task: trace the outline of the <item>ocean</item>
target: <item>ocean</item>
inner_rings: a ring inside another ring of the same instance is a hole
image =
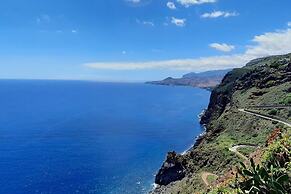
[[[105,83],[85,81],[55,81],[33,80],[0,80],[0,194],[72,194],[76,193],[109,194],[139,194],[146,193],[151,189],[154,182],[154,176],[163,162],[168,151],[183,152],[193,144],[195,139],[203,130],[199,123],[198,115],[208,105],[210,92],[202,89],[186,87],[175,87],[128,83]]]

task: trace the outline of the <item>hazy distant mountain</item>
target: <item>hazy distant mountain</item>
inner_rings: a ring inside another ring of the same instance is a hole
[[[159,81],[155,81],[147,82],[148,84],[167,85],[187,86],[197,87],[204,88],[212,88],[219,84],[223,78],[231,69],[226,69],[228,70],[219,70],[209,71],[198,73],[189,73],[182,76],[182,78],[175,78],[169,77],[163,80]]]

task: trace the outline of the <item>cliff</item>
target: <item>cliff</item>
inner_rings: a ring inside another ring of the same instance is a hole
[[[261,147],[265,146],[267,138],[275,128],[285,128],[284,124],[265,119],[260,119],[254,115],[248,114],[239,110],[250,108],[257,112],[262,114],[275,116],[290,122],[291,120],[291,113],[290,109],[281,107],[290,107],[291,101],[290,90],[291,92],[291,54],[267,57],[254,60],[248,63],[245,67],[232,70],[223,78],[221,82],[212,92],[209,105],[205,113],[201,119],[201,124],[206,125],[207,131],[186,154],[180,155],[170,151],[166,160],[157,174],[155,181],[159,186],[152,193],[186,193],[205,192],[209,189],[209,185],[205,184],[203,177],[205,173],[215,174],[215,177],[222,177],[229,173],[233,167],[243,160],[231,151],[232,145],[256,145]],[[263,110],[257,107],[265,107]]]
[[[146,82],[149,84],[164,85],[184,86],[188,86],[204,88],[213,88],[219,84],[226,73],[230,71],[230,69],[226,69],[228,70],[219,70],[209,71],[198,73],[189,73],[182,76],[182,78],[175,78],[169,77],[163,80],[159,81]]]

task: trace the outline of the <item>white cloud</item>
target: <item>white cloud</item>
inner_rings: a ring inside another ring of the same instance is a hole
[[[291,52],[291,29],[286,29],[288,30],[283,30],[274,32],[270,32],[260,35],[254,37],[252,41],[257,45],[253,46],[248,46],[248,48],[246,52],[247,55],[251,55],[257,57],[269,55],[276,55]]]
[[[128,2],[137,4],[141,2],[141,0],[127,0]]]
[[[221,43],[213,43],[209,45],[210,47],[223,52],[229,52],[235,49],[235,46],[226,44],[225,43],[219,44]]]
[[[291,27],[291,22],[288,22],[287,25],[289,27]]]
[[[200,71],[213,70],[218,69],[231,68],[235,66],[235,62],[242,64],[248,61],[243,56],[239,55],[232,55],[230,56],[220,56],[206,57],[194,59],[179,59],[159,61],[136,62],[116,62],[108,63],[104,62],[92,63],[85,64],[86,67],[97,69],[123,70],[132,70],[153,69],[164,69],[166,68],[172,70],[178,70],[193,71],[191,70]]]
[[[186,7],[192,6],[193,5],[197,5],[207,3],[214,3],[218,1],[216,0],[178,0],[176,1]]]
[[[285,54],[291,52],[291,29],[284,30],[266,33],[254,37],[252,40],[254,44],[246,47],[246,51],[244,53],[228,55],[216,56],[205,57],[189,59],[179,59],[159,61],[133,62],[109,62],[111,63],[103,62],[89,63],[84,65],[90,68],[97,69],[124,70],[132,70],[155,69],[168,69],[173,70],[196,71],[202,71],[220,69],[225,69],[230,68],[241,67],[249,61],[256,58],[261,57],[272,55]]]
[[[142,21],[138,19],[136,19],[136,22],[139,24],[151,26],[155,26],[155,24],[153,22],[149,21]]]
[[[169,9],[175,10],[176,8],[175,4],[172,2],[167,2],[167,4],[166,4]]]
[[[200,16],[203,18],[212,18],[225,17],[225,18],[229,17],[238,16],[239,14],[235,12],[231,12],[217,11],[213,11],[215,12],[205,13]]]
[[[73,33],[78,33],[78,31],[74,29],[70,31]]]
[[[154,26],[154,23],[149,21],[143,21],[144,26],[145,25]]]
[[[180,19],[173,17],[171,19],[171,23],[176,25],[177,26],[182,27],[186,25],[186,19]]]

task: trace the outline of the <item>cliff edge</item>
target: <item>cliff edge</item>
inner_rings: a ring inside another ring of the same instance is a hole
[[[287,107],[291,105],[291,54],[286,55],[273,56],[257,59],[250,62],[243,67],[235,69],[226,74],[219,85],[212,90],[211,98],[207,109],[201,120],[201,124],[205,125],[207,129],[206,132],[186,154],[182,155],[173,152],[169,152],[167,157],[161,168],[158,172],[155,179],[155,183],[159,185],[152,193],[168,193],[166,194],[205,192],[210,187],[202,180],[201,175],[208,171],[218,177],[226,174],[237,164],[243,160],[229,149],[234,145],[254,145],[262,147],[265,146],[267,137],[276,128],[282,128],[287,127],[282,124],[274,121],[260,118],[250,114],[246,114],[238,110],[250,108],[259,113],[282,119],[291,122],[291,111]]]

